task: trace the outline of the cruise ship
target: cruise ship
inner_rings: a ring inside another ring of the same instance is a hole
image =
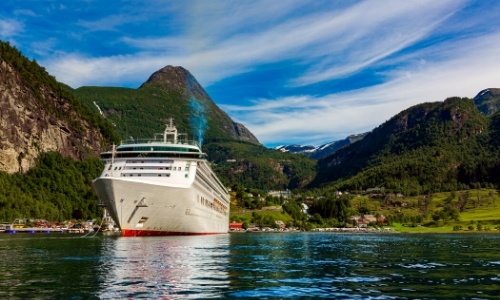
[[[187,135],[178,133],[171,119],[164,132],[156,135],[150,140],[135,140],[124,142],[110,151],[101,153],[101,160],[105,162],[105,167],[100,177],[93,181],[92,186],[100,201],[100,205],[105,207],[115,222],[120,228],[123,236],[191,235],[228,233],[230,194],[211,169],[197,141],[187,140]]]

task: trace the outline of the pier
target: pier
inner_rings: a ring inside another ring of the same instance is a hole
[[[12,234],[17,233],[84,233],[89,232],[89,229],[84,229],[82,228],[78,229],[68,228],[70,229],[52,228],[14,228],[10,229],[0,230],[0,233],[8,233]],[[94,231],[92,228],[90,231]]]

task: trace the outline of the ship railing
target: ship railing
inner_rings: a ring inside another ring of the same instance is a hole
[[[123,140],[120,145],[140,144],[145,144],[154,143],[168,145],[191,145],[200,148],[200,147],[197,141],[193,140],[179,140],[175,143],[172,141],[166,141],[166,142],[161,139],[137,139],[133,140]]]

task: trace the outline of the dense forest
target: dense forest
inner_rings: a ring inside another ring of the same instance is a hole
[[[12,221],[17,218],[36,218],[61,221],[71,219],[75,210],[81,210],[84,219],[102,217],[102,208],[97,206],[98,201],[92,189],[91,182],[101,174],[104,165],[98,158],[76,161],[71,158],[64,158],[59,152],[43,153],[37,160],[37,165],[25,174],[20,173],[10,174],[0,171],[0,221]]]
[[[427,103],[414,106],[400,113],[376,128],[362,140],[346,147],[318,161],[318,175],[311,186],[322,186],[326,188],[358,191],[369,188],[380,187],[407,195],[414,195],[473,188],[479,184],[484,187],[493,187],[499,184],[500,161],[498,144],[499,112],[490,117],[483,116],[475,106],[472,100],[465,98],[450,98],[443,102]]]
[[[230,141],[208,142],[203,146],[203,150],[207,153],[209,158],[213,163],[213,169],[220,177],[224,184],[229,186],[236,183],[249,187],[266,190],[280,190],[302,188],[313,179],[316,173],[315,168],[316,161],[310,158],[300,155],[296,155],[268,149],[263,146],[247,142]]]

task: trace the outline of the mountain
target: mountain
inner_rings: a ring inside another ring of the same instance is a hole
[[[193,76],[185,69],[181,67],[166,66],[152,74],[138,89],[111,87],[81,87],[70,91],[96,113],[102,114],[106,119],[115,124],[115,129],[123,139],[136,138],[150,138],[155,132],[162,132],[169,118],[173,118],[176,125],[181,132],[189,133],[190,139],[203,139],[199,142],[215,139],[217,140],[224,139],[246,141],[258,144],[257,138],[243,125],[234,121],[223,111],[217,106]]]
[[[71,219],[74,211],[80,211],[86,219],[102,216],[102,208],[98,207],[98,200],[91,189],[91,181],[102,173],[103,163],[98,159],[98,154],[114,142],[119,142],[119,137],[110,124],[99,115],[95,114],[50,75],[35,60],[31,61],[22,55],[22,53],[8,43],[0,42],[0,221],[11,222],[16,218],[38,218],[61,221]]]
[[[482,187],[499,183],[498,172],[500,164],[498,143],[496,139],[498,132],[498,113],[489,118],[481,114],[471,99],[454,97],[441,102],[419,104],[403,111],[370,132],[360,141],[347,146],[318,161],[318,174],[311,186],[327,186],[340,189],[359,190],[384,185],[387,189],[410,194],[419,194],[470,188],[481,182]]]
[[[111,140],[117,141],[118,137],[109,124],[102,118],[93,114],[90,110],[71,94],[66,91],[59,83],[34,61],[30,61],[8,43],[0,42],[0,170],[10,173],[27,171],[35,165],[36,158],[43,152],[54,151],[60,152],[65,156],[80,160],[97,156]]]
[[[165,124],[172,117],[179,131],[188,133],[189,137],[199,141],[224,184],[231,185],[235,183],[242,184],[248,187],[264,189],[281,189],[303,187],[313,179],[315,174],[315,160],[287,153],[278,153],[261,145],[253,134],[243,125],[234,121],[222,110],[214,102],[190,72],[181,67],[167,66],[155,72],[138,89],[111,87],[80,87],[76,89],[66,88],[80,99],[96,114],[100,114],[112,123],[122,139],[137,138],[151,138],[154,133],[163,132]]]
[[[480,112],[486,115],[491,115],[500,109],[500,89],[494,88],[490,88],[481,91],[479,94],[474,97],[474,102]]]
[[[325,144],[317,147],[306,145],[308,146],[299,145],[295,144],[291,145],[284,145],[278,146],[273,149],[278,150],[284,152],[297,153],[304,154],[304,155],[315,159],[319,159],[330,154],[347,145],[349,145],[357,141],[362,139],[368,133],[364,133],[360,134],[355,134],[351,135],[344,139]]]

